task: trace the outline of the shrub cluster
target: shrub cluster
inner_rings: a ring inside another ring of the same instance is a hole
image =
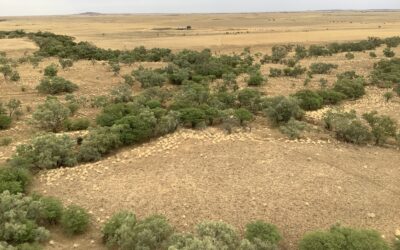
[[[45,77],[36,88],[40,93],[54,95],[64,93],[71,93],[77,90],[78,86],[75,84],[61,77],[54,76],[52,77]]]
[[[166,74],[159,70],[155,70],[140,68],[137,70],[133,70],[132,74],[135,78],[135,79],[141,83],[142,88],[146,88],[158,86],[162,86],[167,80]]]
[[[134,214],[130,212],[121,212],[116,214],[107,222],[103,228],[103,240],[106,245],[111,248],[126,249],[165,249],[173,250],[196,249],[225,249],[229,250],[244,249],[276,249],[278,243],[282,238],[275,225],[259,221],[252,222],[246,225],[245,237],[241,241],[238,235],[236,229],[229,225],[222,222],[204,222],[197,225],[193,234],[186,234],[174,233],[174,230],[163,216],[155,215],[146,218],[142,220],[138,220]]]
[[[314,63],[310,65],[310,70],[311,74],[328,74],[330,73],[332,69],[337,69],[339,65],[327,63]]]
[[[317,231],[306,234],[300,242],[299,247],[300,250],[321,250],[330,249],[334,250],[349,249],[366,249],[385,250],[389,250],[390,248],[387,243],[383,240],[378,232],[374,230],[362,230],[345,227],[338,225],[331,227],[329,231]]]

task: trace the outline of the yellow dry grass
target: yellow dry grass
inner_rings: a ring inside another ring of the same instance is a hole
[[[383,37],[399,35],[400,25],[400,12],[306,12],[304,13],[273,13],[239,14],[204,14],[182,15],[122,15],[76,16],[19,17],[5,18],[8,20],[0,23],[0,30],[6,30],[23,29],[29,31],[49,31],[59,34],[65,34],[73,36],[82,41],[90,41],[101,47],[119,49],[130,49],[142,45],[148,47],[164,47],[177,50],[186,48],[195,49],[212,48],[217,51],[232,51],[240,50],[247,45],[262,50],[265,46],[269,47],[273,44],[280,43],[317,43],[335,41],[363,39],[369,36],[376,36]],[[193,30],[177,30],[177,28],[188,26],[192,26]]]

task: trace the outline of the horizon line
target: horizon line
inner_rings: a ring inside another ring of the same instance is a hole
[[[23,15],[18,15],[0,16],[1,18],[8,17],[33,17],[54,16],[72,16],[83,15],[81,16],[88,15],[94,15],[92,16],[99,15],[176,15],[211,14],[253,14],[276,13],[293,13],[316,12],[349,12],[353,11],[358,12],[377,12],[381,11],[386,12],[396,12],[400,11],[400,9],[387,9],[383,8],[381,9],[329,9],[307,10],[287,10],[265,11],[248,11],[216,12],[126,12],[128,13],[120,12],[108,12],[110,13],[105,12],[87,11],[78,13],[60,14],[45,14]]]

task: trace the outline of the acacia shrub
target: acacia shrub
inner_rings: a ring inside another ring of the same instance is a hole
[[[44,104],[38,105],[36,109],[32,115],[32,123],[39,128],[45,130],[45,131],[56,132],[63,130],[65,121],[67,120],[70,114],[70,109],[62,104],[57,98],[47,98]]]
[[[58,72],[58,68],[57,65],[53,64],[52,64],[48,66],[44,69],[44,76],[50,77],[54,77],[56,76]]]
[[[140,68],[137,70],[133,70],[132,74],[135,78],[135,79],[141,83],[142,88],[149,88],[151,87],[162,86],[167,80],[166,74],[159,70],[155,70],[149,69]]]
[[[364,84],[365,86],[365,81],[364,79],[360,77],[361,78],[350,79],[348,78],[338,79],[333,88],[334,91],[344,94],[348,99],[357,99],[365,95],[365,89]]]
[[[87,229],[89,225],[89,221],[90,217],[88,213],[82,208],[78,206],[74,205],[71,205],[64,209],[60,219],[60,224],[63,229],[67,234],[71,235],[75,235],[84,233]]]
[[[378,111],[374,111],[372,112],[363,114],[363,118],[367,121],[371,128],[371,131],[374,138],[375,142],[376,145],[380,145],[384,144],[387,140],[388,137],[392,137],[395,138],[397,133],[397,122],[388,116],[384,115],[378,115]]]
[[[19,168],[15,167],[5,166],[7,167],[1,167],[0,170],[0,193],[3,193],[4,191],[8,191],[12,194],[23,193],[25,192],[27,187],[31,180],[31,174],[27,169],[18,167]]]

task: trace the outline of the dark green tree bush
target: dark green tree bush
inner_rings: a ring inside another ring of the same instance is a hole
[[[83,233],[88,229],[90,216],[89,215],[83,208],[73,205],[69,205],[71,206],[66,207],[62,214],[60,221],[60,224],[63,229],[67,234],[72,235],[82,234]]]
[[[369,55],[371,58],[376,58],[377,56],[375,52],[370,52]]]
[[[282,69],[276,68],[270,68],[270,72],[269,76],[272,77],[280,77],[284,74],[283,73]]]
[[[340,140],[351,143],[358,144],[365,144],[370,141],[372,136],[368,127],[362,123],[362,122],[356,115],[355,111],[349,112],[333,111],[329,111],[324,117],[325,127],[329,130],[334,131],[338,140]]]
[[[52,64],[48,66],[44,69],[44,76],[50,77],[54,77],[57,76],[58,70],[58,69],[57,65],[53,64]]]
[[[240,108],[236,110],[235,110],[234,114],[235,116],[239,121],[240,125],[242,125],[242,126],[247,122],[251,121],[253,118],[253,114],[248,110],[244,108]]]
[[[384,115],[378,115],[378,112],[374,111],[372,112],[363,114],[363,117],[368,123],[370,125],[372,134],[377,145],[381,145],[385,143],[388,137],[396,137],[397,131],[397,122],[388,116]]]
[[[0,114],[0,130],[4,130],[10,128],[12,121],[11,117],[8,116],[3,114]]]
[[[272,243],[270,244],[276,245],[282,238],[276,226],[272,224],[266,223],[262,221],[255,221],[247,224],[246,227],[245,234],[245,238],[251,242],[254,243],[258,241]]]
[[[59,167],[64,166],[73,166],[77,164],[76,154],[74,148],[76,143],[69,136],[65,135],[60,136],[53,134],[44,134],[46,135],[39,136],[33,139],[27,144],[22,144],[17,146],[16,153],[15,157],[23,159],[30,164],[32,168],[41,169],[50,169]]]
[[[47,77],[41,80],[40,84],[35,88],[41,93],[44,94],[49,94],[54,95],[64,93],[71,93],[77,90],[78,90],[78,86],[75,84],[61,77],[60,77],[54,76],[56,77]]]
[[[306,48],[305,47],[301,45],[297,45],[295,48],[295,56],[297,60],[303,59],[307,57],[308,52]]]
[[[278,125],[283,123],[287,123],[291,118],[296,119],[301,119],[305,112],[301,109],[299,100],[295,98],[291,97],[287,97],[279,96],[280,97],[275,97],[267,99],[267,107],[265,110],[266,115],[273,124]]]
[[[247,80],[247,84],[250,86],[259,86],[266,82],[266,79],[259,70],[257,70],[249,73],[249,76]]]
[[[132,72],[133,76],[134,74],[135,79],[141,83],[142,88],[148,88],[152,87],[161,86],[167,81],[167,78],[165,74],[157,70],[153,70],[149,69],[139,68],[139,69]]]
[[[313,91],[309,90],[301,90],[296,93],[292,95],[300,101],[300,106],[303,110],[310,111],[317,110],[323,107],[323,98],[317,93]]]
[[[383,250],[388,250],[390,249],[387,243],[383,240],[378,232],[374,230],[361,230],[355,229],[339,226],[334,226],[328,231],[319,231],[313,232],[306,234],[300,242],[299,249],[302,250],[324,250],[328,249],[335,250],[351,249],[358,250],[366,249]]]
[[[150,250],[165,249],[168,240],[173,231],[173,229],[163,216],[155,215],[148,217],[143,220],[137,220],[135,215],[133,213],[125,212],[121,212],[114,215],[105,225],[103,229],[103,241],[110,247],[117,247],[122,250],[135,249],[148,249]]]
[[[388,47],[384,49],[383,52],[384,56],[390,58],[394,57],[395,56],[395,52],[393,51]]]
[[[197,108],[187,108],[179,110],[181,114],[180,117],[180,118],[183,124],[188,124],[191,128],[195,128],[200,124],[205,121],[206,117],[206,116],[205,112],[201,109]]]
[[[67,119],[64,123],[64,128],[69,131],[75,131],[86,130],[90,126],[90,122],[89,119],[85,118],[78,118],[76,119]]]
[[[326,89],[324,89],[322,90],[317,91],[317,94],[322,97],[324,106],[325,105],[335,105],[339,103],[343,100],[347,98],[347,96],[342,93],[338,92],[334,90]]]
[[[296,77],[305,73],[307,70],[306,68],[299,65],[294,66],[296,67],[288,67],[283,69],[283,73],[285,76],[292,77]]]
[[[65,121],[67,120],[70,114],[70,110],[61,103],[58,99],[54,98],[47,98],[44,104],[38,105],[36,109],[32,115],[32,123],[39,128],[46,131],[54,132],[58,132],[63,130]]]
[[[61,58],[59,60],[59,64],[61,65],[62,69],[66,69],[72,67],[73,65],[73,61],[69,59],[65,59]]]
[[[306,127],[306,123],[301,121],[296,120],[292,118],[288,121],[288,122],[281,125],[279,127],[280,132],[285,135],[289,137],[288,138],[292,140],[300,138],[302,133]]]
[[[4,192],[4,191],[8,191],[12,194],[23,193],[25,192],[27,187],[31,180],[31,175],[29,171],[27,169],[23,168],[12,167],[6,166],[8,167],[1,167],[0,170],[0,194]]]
[[[313,74],[329,74],[332,70],[333,69],[337,69],[339,65],[327,63],[312,63],[310,66],[310,72]]]
[[[349,52],[345,54],[345,58],[349,60],[351,60],[355,58],[355,55],[353,53]]]
[[[10,245],[17,246],[27,243],[41,243],[47,241],[49,237],[49,233],[45,228],[38,225],[38,218],[42,211],[40,202],[36,201],[29,197],[26,197],[22,194],[11,194],[7,191],[0,194],[0,242],[5,242]]]
[[[365,89],[364,84],[365,86],[365,80],[362,78],[358,78],[351,80],[352,79],[343,78],[345,79],[338,80],[335,84],[333,88],[334,91],[344,94],[348,99],[357,99],[365,95]]]

